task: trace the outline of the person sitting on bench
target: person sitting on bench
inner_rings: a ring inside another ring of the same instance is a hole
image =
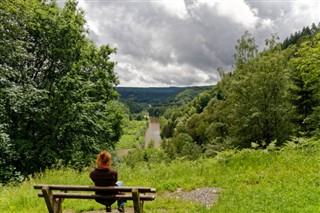
[[[123,183],[120,181],[118,181],[118,175],[117,171],[111,168],[111,155],[109,152],[103,151],[98,154],[98,155],[96,160],[97,168],[90,172],[90,177],[93,182],[94,182],[95,186],[123,186]],[[111,206],[116,200],[112,201],[108,201],[97,199],[96,200],[97,202],[106,206],[106,212],[111,212]],[[120,212],[124,212],[124,207],[125,201],[121,200],[118,200],[117,205],[118,203],[118,211]],[[108,195],[108,192],[96,192],[96,194],[101,195]]]

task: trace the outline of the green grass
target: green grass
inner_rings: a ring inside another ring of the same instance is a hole
[[[116,150],[123,149],[131,148],[144,142],[144,135],[147,128],[147,120],[137,121],[138,120],[133,120],[129,121],[129,120],[125,123],[124,128],[124,133],[120,139],[120,140],[116,145]]]
[[[145,212],[245,212],[320,212],[320,141],[312,141],[298,145],[292,144],[278,151],[254,150],[244,150],[223,155],[216,158],[206,159],[200,159],[193,161],[178,160],[168,163],[139,163],[133,168],[120,164],[117,169],[119,173],[119,179],[123,180],[128,186],[149,186],[157,188],[157,200],[145,203]],[[46,212],[45,201],[36,196],[37,192],[31,186],[36,183],[65,184],[80,184],[88,185],[92,184],[89,178],[90,167],[79,174],[72,169],[56,170],[49,170],[17,186],[8,186],[0,188],[0,212],[6,213],[31,212]],[[219,197],[219,201],[209,209],[195,202],[177,200],[163,196],[165,191],[174,191],[178,188],[189,190],[206,186],[214,186],[222,188]],[[64,209],[71,209],[78,212],[96,209],[101,209],[101,205],[89,200],[64,200]],[[129,201],[128,206],[133,206]]]

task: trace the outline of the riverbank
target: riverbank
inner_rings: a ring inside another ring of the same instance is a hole
[[[144,140],[144,136],[146,131],[148,127],[148,120],[129,120],[129,119],[124,122],[123,130],[123,134],[120,139],[115,148],[116,149],[118,154],[122,155],[127,154],[128,151],[134,147],[139,147],[142,142],[143,144]]]
[[[160,128],[160,118],[151,117],[147,120],[139,121],[128,121],[128,123],[125,127],[124,133],[125,131],[125,133],[120,140],[119,144],[121,144],[116,147],[117,153],[120,157],[121,156],[127,155],[130,151],[130,150],[135,149],[132,147],[140,147],[142,144],[144,147],[148,147],[150,143],[153,143],[153,146],[158,147],[161,145]]]

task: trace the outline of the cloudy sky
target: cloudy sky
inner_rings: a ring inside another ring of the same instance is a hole
[[[147,87],[212,85],[219,81],[218,67],[222,67],[225,71],[230,71],[233,63],[234,46],[237,40],[247,29],[256,39],[256,43],[263,49],[264,40],[270,38],[272,34],[277,33],[281,41],[292,33],[301,30],[303,26],[311,26],[311,23],[320,23],[320,1],[298,0],[160,0],[79,0],[79,5],[85,10],[91,37],[97,45],[108,44],[112,47],[117,48],[117,54],[111,58],[118,63],[115,69],[120,81],[120,86]]]

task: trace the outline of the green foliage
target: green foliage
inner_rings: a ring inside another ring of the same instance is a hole
[[[8,171],[14,170],[13,175],[20,173],[26,175],[57,163],[65,165],[69,164],[80,168],[88,163],[90,158],[103,148],[113,148],[121,133],[121,123],[123,111],[123,105],[117,102],[118,94],[113,87],[119,83],[114,71],[114,62],[110,62],[110,56],[116,50],[104,45],[98,48],[86,37],[87,31],[85,24],[84,12],[78,8],[76,1],[67,1],[64,8],[57,7],[57,3],[34,0],[29,1],[15,0],[3,0],[0,6],[0,70],[0,116],[2,143],[6,147],[3,161],[7,164]],[[0,180],[5,182],[8,178],[6,171],[1,171],[1,175],[6,177]]]
[[[255,43],[255,39],[247,30],[242,37],[241,35],[241,38],[237,40],[237,44],[235,45],[236,53],[234,54],[235,64],[238,69],[240,69],[251,59],[256,57],[258,53],[258,47]]]
[[[174,124],[172,120],[170,120],[160,119],[163,121],[160,121],[161,123],[162,130],[160,135],[162,139],[163,138],[169,138],[173,136],[174,130]]]
[[[318,61],[317,57],[319,49],[319,35],[313,35],[313,39],[287,49],[282,50],[276,35],[266,40],[266,48],[259,53],[255,40],[250,33],[245,32],[236,45],[235,63],[234,70],[226,74],[221,74],[222,80],[211,89],[198,95],[194,100],[179,108],[171,108],[165,112],[161,121],[161,136],[169,140],[181,133],[185,133],[191,136],[194,143],[200,145],[206,156],[215,156],[218,152],[235,147],[244,148],[250,147],[253,142],[265,148],[275,140],[278,146],[292,136],[301,134],[310,136],[319,134],[319,84]]]
[[[163,115],[166,109],[166,107],[162,106],[158,107],[152,107],[148,108],[148,112],[150,117],[159,117]]]
[[[202,90],[210,90],[211,87],[209,86],[205,86],[203,87],[197,87],[187,88],[175,96],[174,101],[175,105],[180,106],[182,106],[190,102],[196,97],[204,91]],[[204,102],[205,101],[201,102],[204,103]]]
[[[124,104],[129,110],[130,113],[133,114],[141,113],[142,112],[149,108],[149,106],[145,103],[139,103],[131,100],[127,100],[122,98],[121,94],[120,93],[120,98],[121,100]]]
[[[143,111],[148,111],[151,116],[162,116],[165,110],[170,106],[182,106],[193,100],[198,94],[206,90],[210,89],[210,86],[203,86],[199,87],[186,87],[154,88],[142,88],[120,87],[116,87],[116,89],[120,95],[120,99],[129,109],[130,113],[139,113]]]
[[[266,50],[257,57],[250,60],[241,68],[236,69],[227,94],[228,100],[232,108],[229,115],[230,128],[229,128],[231,140],[236,141],[236,145],[243,147],[249,147],[252,142],[257,142],[261,144],[263,140],[268,144],[275,139],[281,144],[290,136],[290,121],[291,117],[288,93],[289,82],[288,73],[286,69],[287,60],[284,54],[280,52],[274,38],[266,42],[270,42],[269,50]]]
[[[3,125],[0,125],[0,152],[2,153],[0,159],[0,178],[2,182],[6,182],[10,180],[14,180],[19,181],[21,177],[19,172],[17,171],[13,164],[15,158],[18,157],[17,153],[13,148],[13,146],[10,141],[9,135],[5,133]]]
[[[140,146],[141,143],[144,143],[144,137],[146,130],[148,126],[148,123],[146,119],[140,121],[136,120],[130,120],[127,118],[125,118],[123,126],[123,133],[119,141],[116,145],[116,150],[133,148],[134,147]]]
[[[185,106],[179,108],[175,107],[168,108],[164,114],[161,120],[161,134],[162,138],[167,138],[174,137],[180,133],[186,133],[191,136],[194,142],[201,146],[207,143],[207,137],[203,134],[208,125],[207,119],[201,114],[205,109],[208,103],[214,95],[213,89],[211,89],[201,93]]]
[[[144,208],[146,212],[161,212],[166,211],[173,212],[233,212],[236,208],[238,212],[318,212],[320,195],[319,158],[320,151],[319,140],[302,138],[296,138],[288,142],[279,150],[272,148],[268,150],[258,149],[229,150],[222,152],[216,158],[201,158],[197,160],[185,160],[177,159],[169,162],[162,155],[154,153],[161,150],[152,149],[148,151],[148,157],[159,155],[151,161],[137,162],[131,167],[124,163],[118,166],[119,178],[128,186],[142,186],[155,187],[157,191],[157,199],[152,202],[146,202]],[[44,199],[37,197],[32,185],[40,183],[80,185],[93,185],[88,175],[92,168],[88,168],[80,172],[67,168],[61,168],[60,170],[52,169],[36,175],[28,180],[18,185],[8,185],[0,188],[0,211],[4,213],[35,212],[47,212]],[[197,202],[187,202],[172,196],[167,196],[168,192],[175,192],[179,187],[184,191],[189,191],[200,187],[220,187],[218,202],[207,208]],[[79,212],[103,209],[101,205],[92,200],[80,200],[66,199],[63,203],[64,211]],[[129,201],[126,206],[131,206],[133,202]]]
[[[185,133],[180,133],[169,139],[165,139],[162,141],[161,146],[166,154],[168,155],[169,159],[173,159],[179,157],[184,157],[188,159],[195,159],[199,158],[202,152],[200,146],[194,143],[191,136]]]
[[[164,163],[168,161],[168,157],[166,153],[161,149],[153,147],[155,146],[151,146],[149,147],[144,149],[138,148],[132,150],[125,156],[123,156],[123,162],[128,166],[131,168],[135,168],[140,166],[145,163],[149,165],[151,164]]]
[[[320,59],[318,55],[320,54],[319,48],[320,46],[320,33],[316,34],[312,39],[301,44],[301,46],[295,53],[294,57],[290,60],[291,70],[291,77],[294,83],[291,89],[291,93],[293,94],[293,103],[296,108],[297,118],[296,116],[295,122],[299,127],[297,131],[303,132],[309,136],[313,135],[319,131],[319,121],[320,113],[319,115],[320,97]]]
[[[310,39],[320,31],[320,24],[319,22],[317,27],[314,22],[311,26],[312,27],[306,26],[308,27],[303,27],[301,31],[295,32],[295,33],[290,35],[290,37],[285,38],[282,44],[282,49],[285,49],[291,46],[292,45],[299,45],[306,40]]]
[[[210,86],[201,86],[197,87],[159,87],[153,88],[117,87],[116,88],[120,95],[120,99],[127,105],[131,113],[138,113],[144,110],[147,110],[151,106],[159,107],[164,106],[181,106],[191,101],[194,97],[200,93],[205,90],[210,89]]]

